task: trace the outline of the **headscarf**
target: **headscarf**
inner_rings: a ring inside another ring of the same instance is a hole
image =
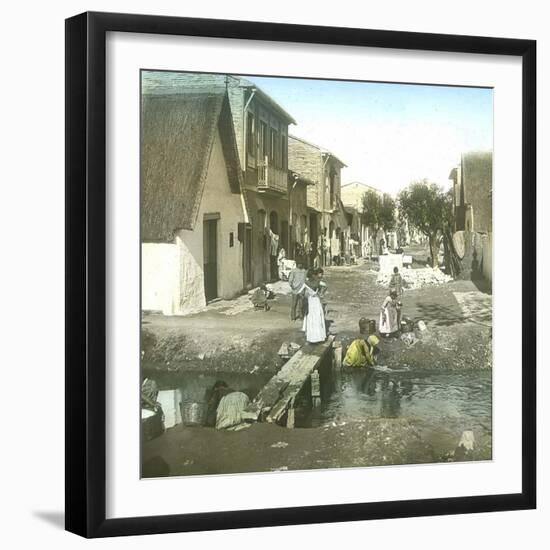
[[[378,345],[379,343],[379,339],[376,335],[372,334],[367,338],[367,342],[372,346],[374,347]]]

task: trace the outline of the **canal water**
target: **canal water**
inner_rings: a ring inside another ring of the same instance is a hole
[[[463,431],[472,430],[476,439],[476,459],[482,460],[491,459],[492,437],[492,372],[488,370],[450,371],[393,370],[388,369],[372,370],[346,368],[334,373],[330,395],[324,401],[320,415],[321,423],[337,423],[358,421],[368,418],[404,418],[411,421],[418,430],[420,435],[442,455],[456,446]]]
[[[246,393],[251,400],[256,396],[259,391],[271,378],[272,374],[251,373],[207,373],[199,371],[191,371],[180,373],[144,373],[155,380],[160,390],[157,400],[161,404],[165,419],[164,424],[167,429],[179,424],[186,423],[201,423],[212,388],[217,381],[224,381],[232,389]]]
[[[344,368],[338,372],[328,368],[321,372],[321,407],[312,411],[310,393],[307,387],[296,403],[296,428],[305,428],[362,421],[369,418],[401,418],[409,420],[415,427],[422,439],[431,445],[439,456],[455,448],[463,431],[472,430],[476,441],[474,460],[492,459],[492,374],[490,370],[451,371],[391,370],[382,368],[380,370]],[[270,378],[272,374],[250,373],[241,374],[225,373],[186,372],[178,374],[166,374],[154,376],[160,389],[159,400],[164,411],[166,428],[186,422],[193,413],[188,407],[205,407],[211,388],[217,380],[223,380],[233,389],[244,392],[252,400]],[[200,415],[195,418],[200,423]]]

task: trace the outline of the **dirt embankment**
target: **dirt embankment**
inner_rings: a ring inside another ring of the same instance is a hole
[[[142,321],[142,363],[145,370],[167,372],[189,371],[244,372],[275,372],[283,363],[277,353],[283,342],[305,343],[300,322],[290,322],[290,296],[284,293],[284,284],[280,282],[281,290],[271,302],[271,311],[254,310],[246,299],[209,306],[205,312],[185,317],[145,316]],[[394,368],[406,366],[423,370],[438,369],[445,370],[490,368],[492,343],[490,294],[479,291],[471,281],[456,281],[424,288],[406,289],[402,297],[403,315],[417,322],[422,320],[428,328],[424,331],[415,330],[416,341],[412,346],[398,338],[381,340],[379,364]],[[388,292],[386,288],[376,283],[377,272],[368,264],[341,268],[328,268],[326,272],[328,309],[327,320],[331,332],[345,347],[358,334],[357,324],[360,317],[372,318],[378,323],[380,306]]]

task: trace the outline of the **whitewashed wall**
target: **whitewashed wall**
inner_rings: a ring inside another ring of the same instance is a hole
[[[230,187],[220,138],[218,133],[212,149],[205,188],[194,230],[181,230],[177,232],[174,244],[156,243],[142,243],[142,309],[162,311],[164,315],[185,315],[198,312],[206,306],[204,287],[203,222],[205,214],[219,213],[218,228],[218,296],[226,299],[236,296],[243,289],[242,245],[238,240],[238,223],[245,221],[244,210],[241,195],[232,193]],[[230,232],[233,232],[233,247],[229,246]]]
[[[492,233],[490,233],[483,237],[483,263],[482,267],[484,276],[487,280],[492,282]]]
[[[163,243],[142,243],[142,310],[160,311],[166,315],[173,315],[177,310],[179,299],[179,253],[178,248],[175,244]]]

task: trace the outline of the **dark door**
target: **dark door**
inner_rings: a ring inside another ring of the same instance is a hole
[[[244,228],[244,232],[243,237],[244,240],[243,245],[243,266],[244,284],[245,288],[252,287],[252,229],[250,225],[246,224]]]
[[[217,265],[217,219],[205,220],[203,223],[203,241],[204,263],[204,281],[206,302],[208,302],[218,297]]]
[[[313,267],[314,261],[319,252],[318,249],[318,231],[317,216],[314,214],[310,214],[310,241],[312,245],[309,261],[309,267]]]
[[[281,222],[280,246],[285,249],[286,257],[290,257],[289,246],[289,228],[288,221],[285,220]]]

